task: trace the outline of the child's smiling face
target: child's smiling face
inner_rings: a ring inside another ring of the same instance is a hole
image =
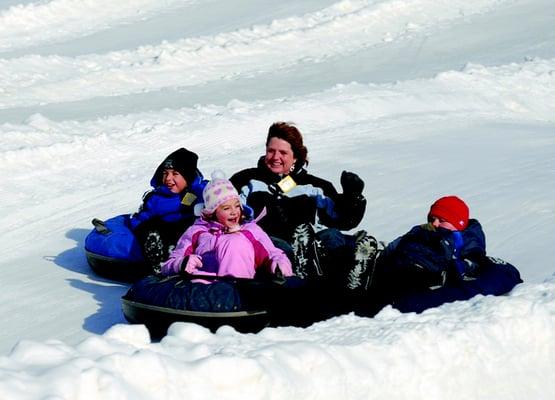
[[[233,231],[238,229],[240,225],[241,214],[242,212],[241,205],[239,199],[233,198],[220,205],[216,210],[216,217],[217,221],[226,227],[229,231]]]
[[[453,225],[449,222],[442,218],[431,215],[428,218],[429,223],[434,227],[436,228],[440,227],[451,231],[457,231],[458,229]]]
[[[169,188],[172,193],[180,193],[187,188],[188,184],[184,177],[177,170],[171,169],[165,169],[163,173],[162,180],[163,184]]]

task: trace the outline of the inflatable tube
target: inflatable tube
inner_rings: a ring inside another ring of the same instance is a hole
[[[131,262],[101,255],[85,250],[86,259],[89,265],[95,274],[113,280],[123,282],[133,282],[151,273],[151,269],[144,263],[138,262]]]
[[[168,307],[163,307],[132,301],[123,296],[122,301],[122,308],[124,315],[128,322],[138,324],[144,324],[148,329],[153,338],[159,338],[165,335],[169,326],[175,322],[189,322],[198,324],[210,329],[213,333],[221,326],[228,325],[240,332],[247,333],[254,333],[259,331],[269,325],[269,313],[265,310],[242,311],[226,312],[206,312],[182,310],[175,309]]]
[[[268,326],[307,326],[320,318],[314,306],[316,302],[310,290],[306,290],[305,281],[297,277],[278,278],[263,274],[254,279],[246,279],[227,277],[204,276],[203,279],[212,279],[212,283],[201,283],[198,276],[177,276],[164,277],[156,275],[149,275],[134,283],[122,298],[122,310],[125,317],[130,323],[145,324],[153,337],[162,337],[171,323],[179,321],[196,323],[206,327],[213,331],[224,325],[228,325],[243,333],[255,333]]]
[[[119,281],[132,282],[145,276],[151,272],[143,257],[141,248],[135,236],[129,226],[129,214],[123,214],[104,221],[96,219],[92,221],[94,228],[87,236],[85,240],[85,254],[89,265],[94,272],[100,276]]]
[[[523,282],[516,267],[509,263],[501,259],[487,256],[483,259],[481,268],[474,278],[469,280],[464,280],[453,285],[449,285],[438,288],[434,290],[424,290],[407,293],[393,300],[392,305],[400,311],[405,313],[410,312],[420,313],[430,308],[437,307],[443,304],[458,301],[468,300],[477,295],[491,295],[498,296],[503,295],[509,292],[517,285]]]

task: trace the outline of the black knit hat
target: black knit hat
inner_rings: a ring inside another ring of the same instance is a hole
[[[157,169],[153,177],[153,181],[158,185],[162,184],[162,178],[164,170],[169,169],[173,169],[179,172],[185,179],[190,186],[197,175],[197,164],[198,158],[197,154],[184,148],[180,148],[167,156]]]

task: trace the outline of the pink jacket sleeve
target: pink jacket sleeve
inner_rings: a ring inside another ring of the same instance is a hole
[[[283,251],[275,246],[268,235],[267,235],[263,229],[259,227],[256,223],[249,223],[248,230],[252,233],[254,237],[262,246],[266,251],[268,255],[269,260],[272,266],[279,265],[279,267],[284,276],[292,276],[293,274],[291,262]]]
[[[169,256],[168,260],[164,262],[161,268],[161,274],[168,276],[177,274],[181,271],[181,266],[185,257],[193,253],[192,242],[193,235],[202,230],[202,226],[194,225],[187,229],[177,242],[176,246]]]

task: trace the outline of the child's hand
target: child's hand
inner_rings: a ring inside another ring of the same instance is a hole
[[[194,254],[192,254],[188,256],[188,259],[185,268],[185,272],[189,273],[190,274],[194,274],[201,266],[202,268],[202,260],[201,256]]]
[[[283,277],[283,273],[279,265],[278,261],[274,260],[273,260],[270,267],[272,274],[273,274],[278,277]]]
[[[286,281],[284,277],[280,267],[277,261],[273,260],[270,267],[272,275],[273,275],[272,280],[274,283],[281,284],[285,283]]]

